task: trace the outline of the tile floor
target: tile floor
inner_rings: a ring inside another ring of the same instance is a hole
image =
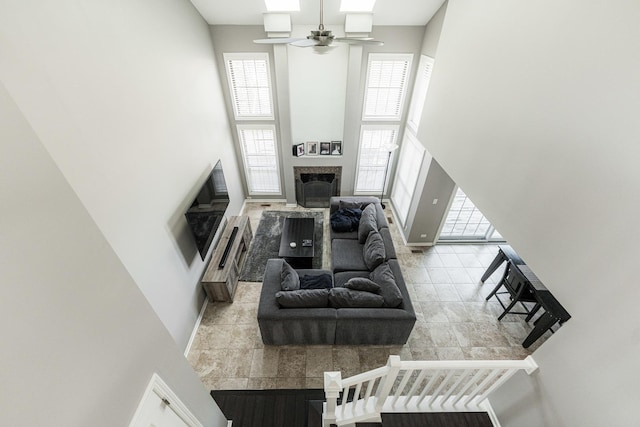
[[[403,346],[266,346],[262,343],[256,319],[261,283],[239,282],[234,303],[213,302],[208,304],[188,356],[189,360],[207,388],[215,389],[322,388],[323,371],[341,370],[343,378],[384,365],[389,355],[398,354],[404,360],[502,359],[523,359],[538,347],[550,336],[549,331],[527,350],[520,345],[533,326],[526,323],[523,316],[508,315],[499,323],[496,318],[503,310],[493,297],[488,303],[485,298],[500,278],[502,269],[498,270],[483,284],[478,280],[497,253],[497,245],[448,244],[431,247],[405,247],[394,222],[390,227],[401,266],[418,319],[407,344]],[[243,213],[250,217],[252,229],[256,231],[262,210],[305,210],[299,207],[289,209],[282,203],[271,203],[269,207],[258,203],[247,203]],[[318,209],[325,212],[325,226],[323,248],[323,268],[330,269],[329,217],[328,209]]]

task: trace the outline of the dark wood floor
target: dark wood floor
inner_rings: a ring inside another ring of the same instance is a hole
[[[228,420],[233,420],[233,427],[307,427],[309,401],[319,401],[324,399],[324,393],[323,389],[295,390],[278,389],[276,390],[250,390],[228,391],[211,391],[212,396]]]
[[[322,389],[300,390],[279,390],[247,390],[211,391],[212,396],[227,418],[233,421],[233,427],[322,427],[321,416],[324,393]],[[382,423],[358,423],[357,427],[493,427],[487,413],[473,412],[464,413],[406,413],[382,414]]]

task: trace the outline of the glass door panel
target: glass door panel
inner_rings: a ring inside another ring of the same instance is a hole
[[[456,240],[472,240],[474,241],[503,240],[502,237],[486,218],[460,188],[458,188],[455,195],[439,237],[439,240],[447,241]]]

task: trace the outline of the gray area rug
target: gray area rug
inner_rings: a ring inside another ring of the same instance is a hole
[[[259,223],[250,247],[249,252],[240,276],[240,281],[258,282],[262,282],[263,280],[266,261],[271,258],[278,258],[279,249],[282,226],[285,217],[314,217],[315,232],[314,251],[315,255],[312,261],[312,268],[317,269],[322,268],[322,258],[323,224],[324,216],[323,212],[310,212],[264,211]]]

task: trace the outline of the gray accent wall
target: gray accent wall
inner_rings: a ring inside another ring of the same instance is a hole
[[[119,257],[3,84],[0,82],[0,280],[2,287],[0,302],[0,321],[2,325],[2,362],[0,366],[0,426],[100,427],[128,426],[153,374],[157,373],[205,426],[225,427],[227,422]]]
[[[228,215],[238,214],[245,199],[208,26],[189,1],[159,0],[92,2],[65,0],[54,4],[35,0],[26,0],[3,5],[0,20],[2,35],[0,46],[0,79],[107,241],[160,318],[180,348],[185,349],[204,299],[199,280],[206,263],[201,260],[183,214],[216,161],[222,161],[231,199]]]
[[[408,243],[417,244],[415,243],[431,245],[435,244],[443,219],[447,214],[450,200],[456,188],[456,184],[453,181],[436,160],[432,158],[428,160],[428,166],[422,168],[421,175],[426,174],[425,178],[419,181],[423,182],[422,191],[416,193],[420,196],[414,200],[415,211],[411,211],[407,222],[403,231],[408,232],[406,239]],[[432,203],[437,199],[436,204]]]
[[[503,427],[624,426],[638,424],[640,330],[637,303],[640,293],[636,281],[640,233],[635,225],[640,215],[640,154],[638,116],[640,109],[640,25],[640,4],[636,2],[530,1],[491,1],[451,0],[448,5],[429,94],[423,116],[419,139],[573,316],[532,355],[541,368],[533,376],[517,375],[490,398]]]

